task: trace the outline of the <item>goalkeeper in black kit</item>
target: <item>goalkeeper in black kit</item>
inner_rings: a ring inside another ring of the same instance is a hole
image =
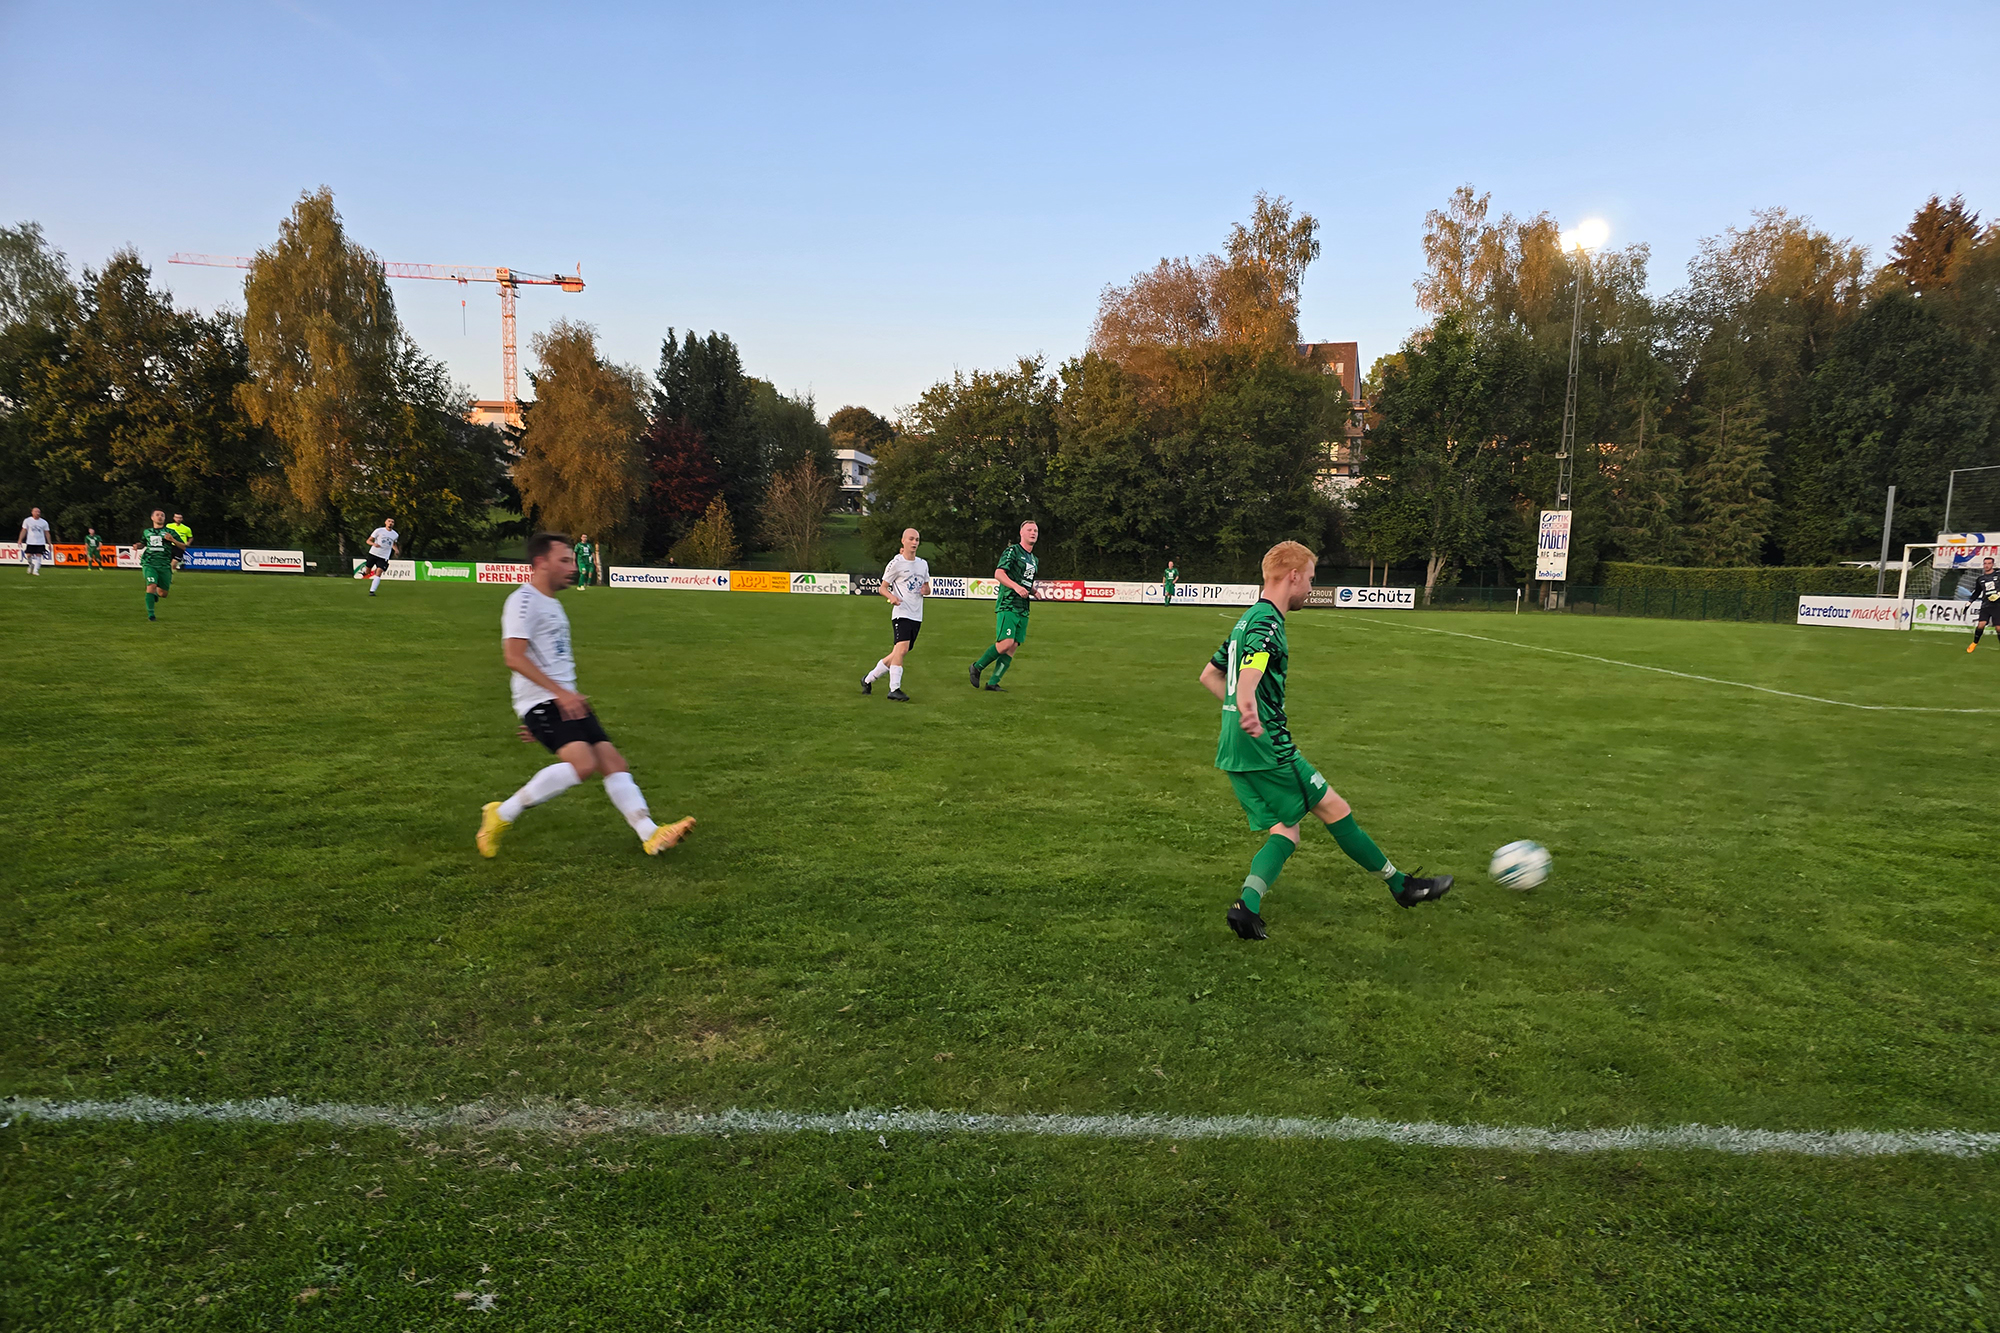
[[[1974,576],[1972,584],[1972,598],[1977,607],[1977,618],[1972,641],[1967,647],[1966,652],[1974,652],[1984,632],[1991,626],[2000,632],[2000,572],[1996,572],[1994,559],[1988,556],[1982,563],[1981,572]]]

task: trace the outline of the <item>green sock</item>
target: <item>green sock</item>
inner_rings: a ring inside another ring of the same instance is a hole
[[[1330,832],[1345,854],[1359,866],[1385,879],[1392,891],[1401,890],[1405,876],[1393,866],[1368,834],[1360,828],[1351,813],[1328,826]]]
[[[1010,654],[998,654],[999,659],[990,682],[997,685],[1002,678],[1006,674],[1012,663],[1014,657]]]
[[[145,602],[149,615],[154,613],[157,600],[157,594],[148,591],[145,595]]]
[[[990,645],[985,653],[975,662],[975,668],[981,672],[1001,656],[996,647]]]
[[[1276,880],[1286,861],[1298,845],[1292,839],[1273,833],[1253,859],[1250,872],[1246,877],[1240,895],[1245,906],[1252,912],[1260,912],[1262,898]]]

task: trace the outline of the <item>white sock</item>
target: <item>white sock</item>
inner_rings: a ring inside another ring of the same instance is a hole
[[[537,772],[515,793],[500,805],[499,816],[510,823],[519,819],[525,809],[544,803],[583,781],[569,762],[558,761]]]
[[[890,667],[890,680],[893,692],[900,689],[904,669],[900,666]]]
[[[29,563],[31,573],[38,576],[41,558],[38,556],[29,556]]]
[[[886,660],[879,660],[875,667],[868,672],[864,679],[868,683],[872,683],[890,670]]]
[[[651,837],[658,826],[650,819],[646,800],[628,771],[608,774],[604,780],[604,788],[608,797],[643,841]]]
[[[370,586],[371,593],[377,589],[381,580],[381,575],[377,574],[371,579]]]

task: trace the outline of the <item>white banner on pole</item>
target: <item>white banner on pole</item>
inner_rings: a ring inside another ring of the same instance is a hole
[[[1566,581],[1571,531],[1571,511],[1541,511],[1538,536],[1536,581]]]

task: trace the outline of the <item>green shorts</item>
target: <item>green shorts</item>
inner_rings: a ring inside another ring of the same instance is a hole
[[[1027,632],[1029,613],[1025,610],[1003,610],[996,610],[996,622],[995,643],[1011,639],[1018,644],[1025,641]]]
[[[1326,796],[1330,789],[1326,780],[1303,756],[1297,756],[1289,766],[1255,771],[1230,771],[1227,775],[1251,828],[1267,830],[1277,825],[1294,825]]]
[[[164,591],[169,590],[174,572],[170,564],[160,564],[142,563],[141,569],[146,583],[157,587]]]

